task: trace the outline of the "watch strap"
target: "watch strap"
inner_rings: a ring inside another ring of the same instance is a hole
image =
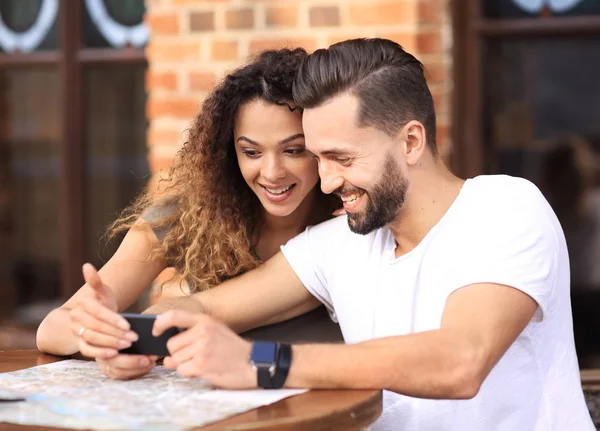
[[[279,346],[276,367],[275,372],[271,380],[273,389],[278,389],[284,386],[286,380],[288,375],[291,364],[292,356],[292,350],[291,345],[282,343]]]
[[[291,363],[292,350],[290,344],[277,343],[276,356],[274,366],[274,371],[271,371],[271,367],[260,366],[256,367],[257,375],[257,382],[259,387],[267,389],[279,389],[285,384]]]

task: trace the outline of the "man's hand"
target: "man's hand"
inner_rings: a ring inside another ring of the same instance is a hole
[[[251,343],[242,339],[224,324],[205,314],[194,314],[181,310],[173,310],[159,316],[154,324],[153,335],[158,336],[171,327],[185,328],[187,330],[169,339],[167,345],[170,355],[164,359],[164,365],[168,368],[175,369],[181,375],[187,377],[201,377],[215,385],[223,388],[238,389],[257,388],[257,382],[256,373],[249,363],[249,356],[251,352]]]

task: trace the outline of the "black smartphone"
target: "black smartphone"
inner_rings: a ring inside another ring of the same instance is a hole
[[[166,346],[168,340],[173,336],[181,332],[181,329],[174,327],[169,328],[158,337],[152,336],[152,329],[157,316],[155,315],[148,315],[129,313],[119,313],[129,322],[132,331],[138,334],[138,340],[132,343],[130,347],[119,350],[119,353],[126,354],[131,354],[154,355],[162,357],[170,355]]]

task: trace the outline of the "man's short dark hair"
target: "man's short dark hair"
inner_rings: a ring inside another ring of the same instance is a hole
[[[360,103],[358,125],[374,127],[392,136],[411,120],[417,120],[423,124],[426,132],[427,144],[433,154],[437,154],[436,137],[436,120],[432,96],[427,84],[422,63],[396,43],[390,40],[374,38],[348,40],[333,45],[326,49],[320,49],[309,55],[302,65],[294,82],[293,92],[295,103],[304,108],[316,108],[329,99],[349,90],[357,97]]]

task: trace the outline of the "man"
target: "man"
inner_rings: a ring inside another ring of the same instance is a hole
[[[439,158],[435,140],[435,113],[421,64],[397,44],[383,39],[345,41],[311,55],[301,69],[295,83],[295,101],[304,108],[303,124],[307,147],[318,160],[322,191],[340,196],[347,215],[308,229],[283,247],[281,252],[260,268],[211,290],[169,302],[162,307],[183,308],[160,315],[154,328],[156,335],[172,325],[190,329],[170,340],[166,365],[185,375],[203,377],[220,386],[235,388],[280,386],[318,388],[380,388],[384,391],[384,411],[374,429],[396,430],[594,430],[582,394],[573,340],[569,295],[569,266],[564,236],[556,217],[537,188],[525,180],[502,176],[484,176],[464,181],[451,174]],[[278,346],[244,341],[233,332],[288,319],[315,307],[321,301],[339,322],[347,344]],[[122,355],[107,361],[114,371],[137,367]],[[103,286],[91,272],[86,281],[100,292]],[[275,377],[264,370],[273,365]],[[250,355],[258,372],[248,363]]]

